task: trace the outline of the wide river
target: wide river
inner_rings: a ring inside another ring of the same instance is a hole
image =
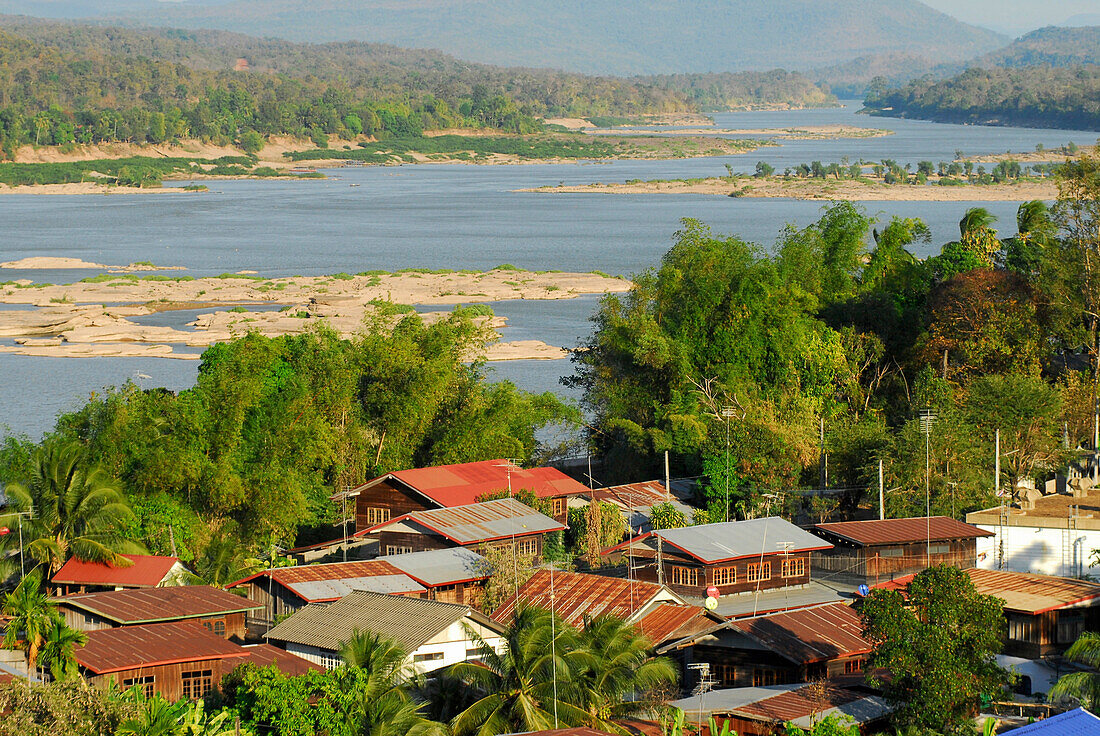
[[[191,196],[0,196],[0,261],[36,256],[68,256],[111,265],[141,260],[187,268],[193,277],[250,269],[269,276],[308,275],[410,267],[486,269],[506,262],[532,269],[595,270],[628,275],[656,265],[683,217],[697,218],[722,231],[768,246],[787,222],[803,227],[820,215],[821,201],[741,199],[702,195],[517,194],[511,190],[548,184],[721,175],[727,165],[746,173],[761,159],[779,170],[805,162],[892,158],[904,162],[951,160],[957,151],[975,155],[1094,142],[1096,132],[960,126],[854,115],[860,104],[853,101],[838,109],[720,114],[714,117],[719,128],[787,128],[839,124],[889,129],[895,134],[879,138],[793,141],[738,156],[686,160],[503,166],[419,165],[341,169],[324,181],[213,181],[210,194]],[[92,392],[133,379],[145,387],[186,388],[194,383],[198,362],[155,358],[44,358],[0,354],[0,431],[39,437],[61,412],[78,407]],[[501,302],[493,307],[509,320],[505,340],[536,338],[571,348],[588,332],[596,297],[553,302]],[[862,206],[875,217],[920,216],[932,228],[934,248],[957,236],[957,222],[971,202],[866,202]],[[564,392],[557,381],[572,371],[568,361],[510,361],[492,365],[492,375],[531,390]],[[0,279],[30,278],[40,282],[65,283],[90,275],[87,271],[2,271]],[[986,203],[1007,233],[1014,232],[1015,203]],[[158,315],[161,323],[181,326],[194,315]]]

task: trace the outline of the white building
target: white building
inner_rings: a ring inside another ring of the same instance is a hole
[[[498,652],[503,648],[503,626],[465,605],[365,591],[355,591],[333,603],[307,605],[273,628],[266,636],[269,642],[305,659],[331,669],[342,664],[340,649],[357,631],[377,633],[395,641],[410,655],[406,663],[418,673],[425,673],[479,657],[478,637]]]

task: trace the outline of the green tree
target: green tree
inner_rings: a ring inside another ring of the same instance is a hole
[[[250,575],[257,570],[259,566],[256,561],[248,558],[245,551],[233,537],[212,538],[199,557],[194,560],[194,578],[203,584],[220,588]]]
[[[977,710],[981,696],[998,696],[1007,681],[1007,673],[995,664],[994,655],[1001,650],[1005,624],[1001,602],[997,597],[978,594],[966,571],[940,564],[921,572],[908,584],[905,596],[898,590],[877,590],[865,599],[860,611],[864,626],[863,634],[874,647],[868,661],[869,671],[884,670],[889,676],[880,684],[888,701],[896,707],[894,719],[902,724],[910,724],[939,733],[963,733]]]
[[[479,693],[480,698],[451,721],[451,727],[456,736],[493,736],[497,734],[551,729],[560,726],[597,725],[598,721],[577,703],[579,699],[574,675],[586,666],[587,656],[577,647],[577,632],[557,618],[551,626],[551,613],[532,607],[521,607],[504,633],[504,651],[499,653],[483,641],[478,641],[481,663],[459,663],[451,667],[451,673]]]
[[[76,648],[85,646],[88,640],[87,633],[70,629],[56,612],[52,617],[44,633],[42,646],[39,652],[39,660],[56,681],[66,681],[78,676],[78,668],[75,654]]]
[[[117,728],[116,736],[185,736],[184,727],[180,721],[184,705],[171,703],[158,695],[147,699],[141,704],[139,712],[134,716],[123,721]]]
[[[21,648],[26,655],[28,668],[33,670],[37,667],[40,653],[53,624],[56,612],[47,595],[42,590],[39,576],[32,573],[23,578],[15,589],[5,597],[2,609],[3,614],[9,618],[2,645],[8,649]]]
[[[40,683],[29,684],[21,681],[15,681],[0,688],[0,711],[5,715],[0,721],[0,736],[55,736],[60,733],[75,736],[101,736],[115,733],[119,724],[133,713],[135,705],[115,697],[111,697],[102,691],[79,681]]]
[[[1061,676],[1049,693],[1049,697],[1052,702],[1063,700],[1074,700],[1090,711],[1095,711],[1100,705],[1100,665],[1100,634],[1093,632],[1083,632],[1065,654],[1068,660],[1091,667],[1091,671],[1074,672]]]
[[[78,559],[127,566],[131,563],[120,554],[142,551],[141,546],[123,537],[124,526],[133,516],[116,481],[98,466],[89,464],[84,450],[78,443],[64,443],[49,443],[35,453],[31,477],[23,483],[9,484],[5,490],[11,510],[8,514],[0,514],[0,524],[15,528],[19,521],[15,514],[26,513],[21,522],[24,554],[50,576],[57,572],[70,556]],[[18,540],[7,534],[0,542],[10,555]]]
[[[577,677],[577,683],[584,706],[593,720],[605,724],[612,724],[615,720],[651,710],[662,703],[664,696],[672,691],[678,680],[678,673],[671,661],[663,657],[650,657],[653,644],[632,625],[612,615],[604,614],[586,622],[579,636],[579,644],[587,653],[586,664]]]

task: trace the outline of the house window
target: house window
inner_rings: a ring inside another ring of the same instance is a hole
[[[929,545],[928,550],[930,554],[942,555],[950,553],[950,544],[940,544],[935,544]]]
[[[732,585],[736,583],[736,568],[732,567],[723,567],[721,568],[715,568],[713,572],[713,585],[717,586]]]
[[[862,672],[865,664],[865,660],[861,658],[854,659],[848,660],[844,662],[844,670],[845,674],[856,674]]]
[[[83,619],[85,625],[90,625],[94,623],[94,616],[85,612]]]
[[[213,688],[213,679],[212,670],[202,670],[186,671],[182,672],[183,698],[187,700],[192,700],[204,697]]]
[[[444,659],[444,654],[441,652],[432,652],[430,653],[417,654],[413,656],[413,663],[420,662],[438,661]]]
[[[712,664],[711,668],[713,675],[713,679],[717,681],[720,686],[725,687],[736,687],[736,666],[729,664]]]
[[[677,566],[672,566],[670,572],[671,584],[675,585],[693,587],[698,586],[698,570],[694,568],[690,568]]]
[[[747,578],[749,582],[755,582],[769,580],[771,579],[771,561],[760,564],[749,564]]]
[[[566,514],[567,502],[565,498],[558,497],[551,499],[552,509],[552,516],[560,516]]]
[[[468,660],[475,660],[480,659],[484,656],[483,651],[481,647],[471,648],[466,650],[465,657]]]
[[[759,687],[777,684],[778,676],[776,670],[762,669],[753,669],[753,687]]]
[[[226,625],[224,620],[215,620],[213,623],[213,633],[224,638],[226,634]]]
[[[368,526],[373,526],[384,523],[389,521],[391,517],[391,511],[389,508],[365,507],[363,515]]]
[[[903,557],[903,549],[900,547],[894,547],[881,550],[878,554],[882,557]]]
[[[792,559],[785,559],[782,563],[782,577],[797,577],[805,575],[805,558],[796,558]]]
[[[516,541],[516,548],[517,554],[529,556],[536,556],[538,553],[538,543],[536,538],[528,538],[526,539],[521,539]]]
[[[123,689],[128,689],[136,686],[147,697],[152,697],[154,694],[155,677],[151,675],[148,676],[124,679],[122,682]]]
[[[1030,617],[1022,617],[1010,616],[1008,621],[1009,627],[1009,631],[1008,636],[1009,640],[1025,642],[1034,642],[1033,634],[1034,630],[1033,622]]]
[[[330,651],[322,651],[319,656],[321,666],[328,670],[336,669],[344,664],[344,663],[340,656]]]
[[[386,545],[386,555],[406,554],[414,552],[412,546],[402,545]]]
[[[1062,644],[1071,644],[1075,642],[1084,629],[1084,621],[1083,616],[1079,613],[1064,612],[1057,616],[1057,643]]]

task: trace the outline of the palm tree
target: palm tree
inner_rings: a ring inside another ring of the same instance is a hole
[[[355,630],[351,639],[343,644],[340,654],[348,666],[359,668],[366,672],[366,679],[362,690],[360,733],[369,736],[445,736],[446,730],[443,725],[425,718],[420,711],[420,706],[409,697],[405,687],[415,678],[415,672],[407,666],[408,655],[399,644],[379,634]]]
[[[997,217],[991,213],[984,207],[975,207],[967,210],[959,224],[961,238],[965,240],[967,236],[980,231],[986,231],[991,229],[993,224],[997,221]]]
[[[249,576],[258,569],[258,565],[252,564],[238,543],[228,536],[211,540],[202,553],[195,561],[193,579],[197,582],[215,587],[221,587]]]
[[[578,678],[589,714],[607,727],[615,728],[611,720],[651,709],[661,701],[656,695],[661,689],[675,685],[678,679],[677,670],[668,658],[651,658],[652,643],[632,625],[612,615],[602,615],[586,623],[579,641],[590,655],[589,665]]]
[[[70,556],[83,560],[126,566],[131,564],[120,553],[143,551],[140,545],[125,538],[122,527],[134,517],[115,481],[97,466],[85,467],[85,454],[78,442],[49,444],[35,452],[31,479],[25,484],[10,484],[4,489],[13,511],[6,516],[0,515],[0,525],[15,526],[17,512],[30,513],[22,522],[24,551],[27,557],[46,568],[48,577],[54,575]],[[16,542],[10,534],[0,538],[0,543],[10,555]]]
[[[116,730],[116,736],[185,736],[184,726],[181,722],[182,707],[170,703],[160,696],[156,695],[144,701],[141,711],[137,715],[122,722]]]
[[[452,666],[450,673],[478,691],[480,698],[452,720],[451,725],[456,736],[492,736],[496,734],[544,730],[565,726],[596,725],[596,720],[583,708],[576,704],[582,701],[573,676],[589,665],[588,656],[578,645],[576,631],[548,612],[534,607],[521,607],[505,632],[504,652],[500,654],[474,633],[479,645],[481,662],[463,662]]]
[[[1100,706],[1100,672],[1074,672],[1061,677],[1049,693],[1050,700],[1073,699],[1079,701],[1087,710],[1094,711]],[[1100,633],[1086,632],[1081,634],[1071,647],[1066,651],[1065,656],[1072,661],[1087,665],[1095,670],[1100,669]]]
[[[69,628],[60,617],[55,614],[52,618],[44,634],[44,639],[42,647],[39,653],[39,659],[48,670],[55,681],[66,681],[76,676],[78,671],[75,653],[76,646],[85,646],[88,640],[87,633]]]
[[[3,614],[11,618],[3,640],[4,648],[13,649],[20,646],[26,654],[29,671],[35,669],[39,654],[56,613],[48,598],[42,591],[39,577],[33,573],[23,578],[14,591],[6,596],[2,608]]]

